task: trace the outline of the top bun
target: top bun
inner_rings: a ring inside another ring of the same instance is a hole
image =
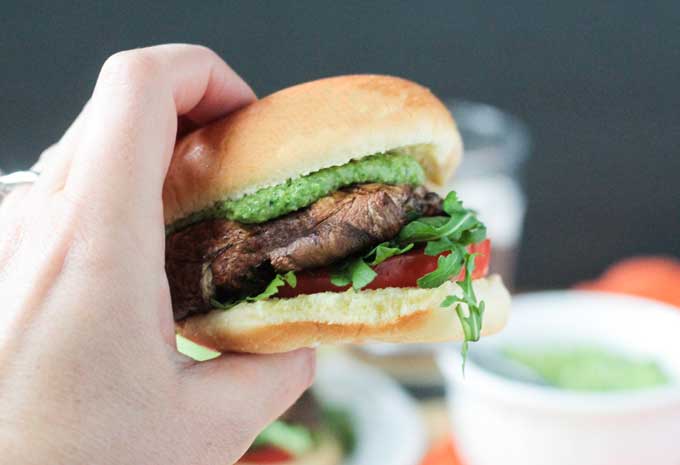
[[[352,160],[388,150],[398,150],[414,156],[424,168],[429,181],[440,184],[449,177],[462,158],[462,143],[453,119],[443,103],[426,88],[405,79],[380,75],[348,75],[328,78],[297,85],[274,93],[186,136],[177,143],[163,190],[165,223],[168,224],[213,205],[216,201],[236,198],[327,167],[342,165]]]

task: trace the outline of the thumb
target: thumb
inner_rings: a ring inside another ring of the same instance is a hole
[[[194,364],[185,369],[186,405],[191,412],[187,415],[197,423],[189,428],[194,439],[191,443],[200,451],[201,463],[211,464],[235,462],[247,449],[260,431],[271,422],[283,414],[312,383],[315,370],[315,352],[308,348],[284,354],[268,355],[224,355],[208,362]]]

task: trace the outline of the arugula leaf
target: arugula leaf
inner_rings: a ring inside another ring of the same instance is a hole
[[[454,192],[449,192],[443,203],[443,209],[449,216],[424,217],[411,221],[400,232],[396,240],[381,243],[362,257],[353,259],[342,264],[331,273],[331,283],[339,287],[350,285],[357,291],[374,280],[377,275],[371,267],[378,265],[390,257],[410,251],[416,242],[426,242],[425,254],[432,256],[439,256],[437,260],[437,269],[421,277],[416,281],[420,288],[436,288],[459,274],[469,255],[465,248],[468,244],[482,241],[486,235],[486,228],[476,217],[474,212],[464,208]],[[450,253],[446,255],[440,255],[446,252]]]
[[[474,269],[474,255],[468,253],[466,246],[483,241],[486,237],[486,228],[476,217],[474,212],[463,207],[455,192],[450,192],[443,201],[442,208],[450,217],[433,217],[417,219],[404,227],[397,238],[402,242],[427,242],[424,253],[431,256],[438,256],[437,269],[417,280],[418,286],[422,288],[435,288],[459,274],[463,264],[466,270],[464,279],[456,283],[462,290],[462,297],[454,295],[447,297],[441,304],[442,308],[454,305],[464,333],[464,339],[462,351],[464,367],[470,342],[476,341],[480,338],[484,308],[484,302],[478,302],[472,287],[472,273]],[[442,256],[446,251],[451,251],[448,255]]]
[[[485,238],[486,230],[484,226],[476,217],[475,213],[471,210],[464,208],[454,192],[450,192],[446,197],[443,203],[443,209],[449,216],[439,216],[419,218],[407,224],[399,233],[398,238],[399,243],[437,241],[445,238],[453,242],[459,242],[466,245],[475,242],[479,242]]]
[[[474,228],[468,230],[464,232],[461,236],[460,242],[466,245],[479,243],[486,239],[486,235],[487,231],[484,225],[480,224],[480,225]]]
[[[295,288],[297,285],[297,278],[294,272],[293,271],[289,271],[284,275],[284,279],[288,285],[292,288]]]
[[[383,262],[393,256],[403,254],[409,251],[415,246],[412,242],[403,247],[399,247],[398,245],[393,245],[387,241],[377,246],[363,257],[369,260],[372,255],[374,258],[368,265],[375,266]]]
[[[363,256],[344,262],[330,274],[331,283],[336,286],[341,287],[352,284],[352,286],[355,290],[359,290],[372,282],[378,274],[371,268],[378,265],[393,256],[399,255],[407,252],[414,247],[413,242],[402,247],[390,242],[383,242]]]
[[[472,211],[468,210],[462,212],[456,212],[448,218],[439,216],[422,218],[413,221],[405,226],[400,232],[397,239],[402,243],[409,242],[422,242],[438,240],[443,237],[447,237],[452,240],[458,241],[464,232],[478,226],[479,222]]]
[[[423,276],[417,280],[418,287],[423,288],[435,288],[440,286],[453,277],[458,275],[463,265],[463,258],[465,251],[463,247],[454,244],[449,255],[440,255],[437,260],[437,268],[433,271]]]
[[[454,307],[462,326],[465,337],[462,350],[464,366],[470,342],[476,341],[480,338],[484,311],[484,302],[477,299],[472,286],[472,274],[474,270],[474,254],[468,253],[466,245],[482,242],[486,237],[486,227],[477,219],[474,211],[464,208],[454,192],[450,192],[443,201],[442,207],[447,216],[422,217],[409,222],[392,241],[381,243],[364,255],[342,262],[329,274],[332,284],[339,287],[350,285],[357,291],[371,283],[378,274],[372,268],[391,257],[408,252],[418,243],[426,243],[424,254],[437,257],[437,269],[417,279],[418,288],[436,288],[459,274],[464,265],[466,271],[464,278],[456,283],[462,289],[462,296],[452,295],[445,298],[440,305],[444,307]],[[278,293],[279,288],[287,283],[292,287],[296,287],[296,278],[293,272],[289,272],[284,275],[277,275],[260,294],[233,302],[221,303],[211,299],[214,307],[227,310],[242,301],[256,301],[266,299]]]
[[[469,227],[460,233],[459,242],[465,245],[482,242],[486,237],[486,228],[475,216],[474,221],[469,223]],[[457,197],[456,192],[450,192],[445,199],[443,203],[443,209],[453,217],[455,215],[464,215],[471,212],[474,216],[475,212],[464,208],[462,202]]]
[[[466,211],[461,202],[458,198],[456,191],[450,191],[445,198],[442,205],[443,210],[450,215],[452,215],[458,212]]]
[[[297,284],[297,279],[293,271],[289,271],[283,275],[277,274],[273,280],[268,284],[264,291],[259,294],[255,296],[245,298],[247,301],[252,302],[266,299],[278,293],[278,289],[286,284],[290,285],[290,287],[295,288]]]
[[[437,240],[427,242],[424,252],[427,255],[431,256],[435,256],[440,254],[444,252],[452,250],[457,244],[446,237],[443,237]]]
[[[449,221],[449,218],[442,216],[435,216],[431,217],[424,217],[412,221],[402,228],[397,238],[400,243],[417,242],[423,242],[437,239],[445,234],[440,233]]]
[[[363,257],[359,257],[348,262],[339,268],[330,273],[330,277],[331,283],[336,286],[341,287],[351,284],[354,289],[358,291],[373,281],[378,274],[364,261]]]
[[[479,302],[474,292],[472,284],[472,274],[475,268],[475,254],[466,253],[465,262],[466,271],[464,280],[457,282],[462,291],[462,296],[452,295],[446,297],[439,306],[446,307],[456,304],[455,310],[461,323],[464,334],[464,340],[462,349],[463,363],[464,368],[470,342],[478,341],[481,336],[482,323],[485,306],[483,301]],[[467,315],[464,308],[461,304],[467,305]]]
[[[294,289],[297,284],[297,279],[295,274],[292,270],[282,275],[278,273],[261,293],[257,295],[248,297],[241,299],[228,302],[221,302],[214,298],[210,300],[211,305],[215,308],[223,310],[228,310],[240,303],[244,301],[253,302],[266,299],[273,296],[278,293],[279,288],[287,284]]]

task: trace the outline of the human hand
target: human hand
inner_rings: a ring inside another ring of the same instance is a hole
[[[304,351],[272,356],[228,355],[199,364],[177,353],[170,297],[164,266],[164,235],[162,189],[179,124],[200,125],[255,99],[249,87],[215,54],[202,46],[166,45],[115,54],[104,64],[89,102],[59,142],[44,153],[37,167],[42,174],[34,185],[15,190],[0,206],[0,449],[4,460],[13,464],[227,464],[235,462],[262,428],[280,414],[310,385],[313,375],[313,352]]]

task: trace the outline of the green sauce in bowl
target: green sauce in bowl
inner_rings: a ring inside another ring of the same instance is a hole
[[[532,347],[509,346],[502,349],[504,356],[516,363],[522,364],[532,370],[550,386],[569,390],[594,391],[636,390],[652,388],[670,384],[671,380],[658,363],[653,360],[630,357],[605,348],[594,346],[578,346],[569,348],[544,346]]]

